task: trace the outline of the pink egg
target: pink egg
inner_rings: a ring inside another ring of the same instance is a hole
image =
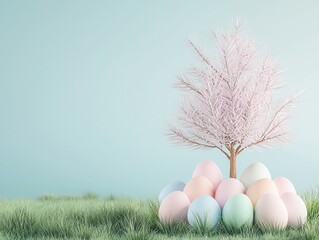
[[[222,209],[229,198],[230,199],[233,195],[235,195],[239,193],[244,193],[245,191],[245,189],[243,185],[239,180],[232,178],[227,178],[229,179],[224,179],[219,185],[216,190],[215,194],[215,198]]]
[[[258,180],[249,186],[249,187],[246,192],[246,195],[249,197],[255,207],[259,199],[264,195],[268,193],[272,193],[279,196],[276,184],[270,179],[266,178],[264,178],[259,180]]]
[[[269,194],[264,195],[257,203],[255,209],[255,222],[259,225],[263,227],[267,227],[274,228],[283,229],[287,226],[288,220],[288,213],[286,207],[284,203],[278,195],[278,194],[269,193]]]
[[[187,214],[190,203],[190,202],[186,194],[180,191],[175,191],[166,196],[163,201],[159,209],[159,218],[162,223],[171,224],[172,224],[179,221],[186,221],[187,219]]]
[[[296,191],[292,183],[287,178],[283,177],[278,177],[273,180],[274,182],[277,186],[280,197],[281,196],[286,193],[289,192],[296,193]]]
[[[303,200],[295,193],[291,192],[287,192],[280,197],[283,201],[287,209],[288,213],[288,225],[293,226],[297,226],[301,225],[305,223],[307,218],[307,209]]]
[[[223,178],[220,168],[212,161],[208,160],[203,160],[199,165],[198,164],[194,170],[192,177],[203,176],[210,180],[214,187],[217,188],[217,187],[222,180]]]
[[[205,177],[203,176],[199,176],[194,178],[193,178],[186,184],[184,189],[183,191],[188,197],[190,201],[191,202],[197,198],[204,195],[214,196],[214,188],[213,184]]]

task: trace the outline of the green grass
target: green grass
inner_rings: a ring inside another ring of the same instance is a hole
[[[181,222],[174,225],[164,225],[159,222],[157,215],[159,205],[157,201],[153,199],[146,201],[134,200],[127,198],[116,198],[112,196],[108,198],[101,198],[91,192],[80,197],[68,196],[58,197],[51,195],[46,195],[41,197],[36,200],[0,200],[0,240],[5,239],[99,239],[120,239],[141,240],[145,239],[158,240],[164,240],[171,239],[175,240],[188,239],[196,240],[209,239],[263,239],[267,240],[272,239],[319,239],[319,190],[311,191],[302,196],[305,201],[308,209],[308,218],[307,222],[304,226],[297,228],[288,228],[284,230],[262,229],[256,226],[249,228],[243,229],[238,232],[227,229],[221,224],[216,228],[212,230],[204,226],[194,228],[185,223]]]

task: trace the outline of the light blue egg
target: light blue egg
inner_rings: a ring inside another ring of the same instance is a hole
[[[222,214],[223,221],[225,225],[227,228],[237,230],[245,226],[252,226],[253,220],[253,206],[251,200],[244,194],[236,194],[228,200],[224,206]]]
[[[215,199],[210,196],[206,195],[208,196],[202,196],[194,200],[191,204],[188,210],[187,216],[189,224],[192,226],[204,226],[209,228],[213,228],[220,222],[221,218],[221,210],[219,205]]]
[[[173,182],[164,187],[162,191],[160,193],[158,199],[161,204],[162,202],[166,196],[175,191],[183,191],[184,187],[185,187],[185,183],[180,181],[177,181]]]

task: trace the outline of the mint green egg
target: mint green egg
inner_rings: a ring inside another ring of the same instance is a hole
[[[245,227],[252,226],[253,220],[253,214],[254,212],[252,203],[250,199],[244,194],[236,194],[228,200],[224,206],[222,213],[222,218],[225,225],[228,229],[238,230],[243,227]]]

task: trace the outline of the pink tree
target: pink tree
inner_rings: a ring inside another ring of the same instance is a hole
[[[201,62],[200,66],[190,68],[188,72],[179,76],[176,86],[188,93],[181,105],[178,117],[179,125],[169,124],[169,135],[175,143],[197,148],[216,149],[220,150],[230,161],[230,178],[236,178],[236,157],[247,148],[258,146],[265,146],[278,142],[283,142],[287,140],[286,121],[289,116],[287,111],[295,102],[297,94],[284,98],[279,98],[274,95],[276,89],[281,86],[279,82],[281,75],[276,64],[269,56],[257,54],[256,47],[253,41],[243,36],[238,21],[233,30],[228,33],[213,34],[215,44],[217,51],[217,58],[211,58],[193,42],[189,41],[190,46],[194,49]]]

